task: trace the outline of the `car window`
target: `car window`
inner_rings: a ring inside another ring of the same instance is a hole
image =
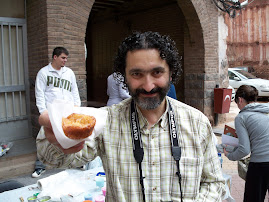
[[[228,70],[228,75],[230,80],[234,80],[235,77],[237,77],[233,72],[229,71]]]
[[[255,79],[258,77],[256,77],[250,73],[243,70],[233,70],[241,74],[248,79]]]

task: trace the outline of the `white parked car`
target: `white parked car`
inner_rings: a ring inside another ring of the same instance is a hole
[[[229,81],[229,85],[230,85],[236,90],[242,85],[249,85],[255,87],[258,91],[258,96],[261,97],[269,97],[269,80],[258,78],[250,73],[239,68],[229,68],[228,71]]]

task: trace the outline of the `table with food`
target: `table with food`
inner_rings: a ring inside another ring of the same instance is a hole
[[[33,202],[50,201],[65,202],[69,201],[80,202],[87,200],[97,201],[99,199],[105,199],[105,194],[106,190],[105,181],[106,181],[104,172],[103,167],[98,167],[84,171],[77,169],[69,169],[62,171],[58,173],[42,179],[38,180],[36,184],[34,184],[20,188],[4,192],[0,194],[0,201],[7,201],[18,202],[22,201],[26,202],[30,201]]]

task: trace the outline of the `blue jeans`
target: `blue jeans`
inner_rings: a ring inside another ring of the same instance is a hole
[[[37,158],[35,164],[35,169],[45,169],[45,165]]]

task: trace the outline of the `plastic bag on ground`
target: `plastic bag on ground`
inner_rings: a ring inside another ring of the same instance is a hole
[[[0,142],[0,157],[4,155],[10,150],[13,145],[13,143],[11,142],[5,142],[7,143],[3,142]]]

